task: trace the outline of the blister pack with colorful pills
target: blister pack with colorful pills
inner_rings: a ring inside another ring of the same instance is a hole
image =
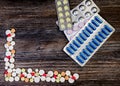
[[[72,21],[71,17],[70,8],[69,9],[70,5],[69,7],[69,1],[67,0],[55,0],[57,12],[58,18],[58,24],[61,31],[65,30],[66,29],[72,29]]]
[[[112,26],[103,19],[99,14],[95,14],[88,22],[75,36],[64,48],[65,53],[66,53],[73,59],[81,66],[84,66],[88,61],[95,53],[103,44],[112,34],[115,30]]]

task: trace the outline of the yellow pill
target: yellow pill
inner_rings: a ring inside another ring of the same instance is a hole
[[[62,71],[61,76],[65,76],[65,72],[63,72]]]
[[[10,79],[7,77],[5,77],[5,81],[8,81]]]
[[[65,29],[65,25],[62,24],[61,27],[63,29]]]
[[[56,79],[56,82],[59,83],[61,81],[58,79]]]
[[[59,12],[62,11],[62,7],[59,7],[58,10]]]
[[[63,14],[61,13],[59,13],[59,17],[63,17]]]
[[[59,79],[61,76],[61,74],[58,74]]]
[[[11,32],[14,33],[15,33],[15,29],[13,28],[11,28]]]
[[[67,26],[68,28],[72,28],[72,24],[69,23]]]
[[[60,23],[64,23],[64,19],[60,19]]]
[[[70,16],[70,13],[68,12],[65,13],[66,16]]]
[[[59,0],[57,3],[58,7],[59,6],[62,4]]]
[[[63,3],[63,4],[67,4],[68,2],[68,0],[64,0]]]
[[[25,82],[29,82],[29,79],[27,78],[25,78]]]
[[[24,81],[26,79],[23,77],[22,76],[21,81]]]
[[[69,10],[69,7],[67,6],[64,7],[65,10]]]
[[[30,79],[31,84],[33,81],[33,79]]]
[[[72,20],[69,18],[67,18],[66,21],[69,22]]]
[[[11,50],[11,53],[14,54],[15,54],[15,50]]]
[[[35,76],[39,76],[39,73],[36,73]]]
[[[21,71],[24,72],[25,72],[25,69],[23,67]]]
[[[58,71],[54,71],[54,74],[57,75],[58,75]]]

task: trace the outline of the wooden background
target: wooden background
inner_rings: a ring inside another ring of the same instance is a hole
[[[57,26],[55,23],[57,19],[54,0],[4,0],[0,0],[0,86],[5,86],[3,85],[10,86],[8,85],[16,86],[14,85],[19,86],[25,85],[27,86],[32,85],[38,86],[62,86],[66,85],[67,86],[71,85],[74,86],[120,86],[120,0],[94,0],[96,4],[100,7],[101,11],[100,13],[102,16],[104,18],[111,24],[115,27],[116,31],[109,39],[99,50],[90,60],[83,68],[81,67],[76,63],[62,51],[63,48],[66,44],[68,42],[63,33],[59,31]],[[76,72],[80,74],[80,78],[73,84],[65,83],[61,84],[51,83],[41,82],[38,84],[33,83],[33,84],[30,83],[18,82],[9,83],[4,81],[4,74],[3,76],[4,68],[4,60],[3,62],[5,50],[3,46],[6,40],[5,34],[5,30],[11,28],[9,27],[14,27],[17,31],[15,41],[16,41],[16,45],[15,47],[17,51],[15,59],[16,59],[16,67],[18,67],[23,68],[21,67],[27,68],[32,67],[33,69],[37,68],[47,70],[45,71],[52,70],[57,70],[61,72],[62,71],[69,70],[73,72]],[[71,9],[77,5],[83,0],[70,0]]]

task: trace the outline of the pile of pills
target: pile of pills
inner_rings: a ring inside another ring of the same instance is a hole
[[[75,73],[72,75],[70,71],[68,70],[65,72],[60,72],[60,73],[57,71],[50,71],[46,72],[43,70],[36,69],[34,70],[30,68],[26,69],[22,68],[15,68],[15,57],[14,59],[15,55],[15,51],[16,52],[14,48],[15,42],[16,41],[13,41],[14,36],[15,38],[15,29],[13,28],[10,30],[6,30],[7,42],[4,46],[6,48],[5,59],[4,57],[5,65],[5,71],[4,73],[5,77],[5,81],[13,82],[14,81],[20,81],[29,82],[33,83],[31,82],[39,83],[41,81],[52,82],[61,83],[65,83],[63,82],[68,81],[70,83],[74,83],[76,79],[77,80],[79,78],[79,74]]]

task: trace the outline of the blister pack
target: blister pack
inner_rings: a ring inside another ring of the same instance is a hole
[[[58,18],[58,24],[61,31],[62,31],[66,29],[72,29],[72,22],[70,10],[69,1],[67,0],[55,0],[57,12]]]
[[[103,44],[112,34],[115,30],[112,26],[103,19],[99,14],[95,14],[86,24],[74,37],[64,48],[64,52],[66,53],[81,66],[84,66],[88,61],[95,53]]]

